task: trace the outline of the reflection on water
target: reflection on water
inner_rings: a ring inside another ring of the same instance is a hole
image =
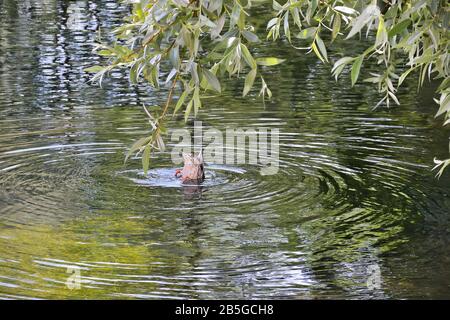
[[[89,85],[82,69],[98,62],[91,50],[99,29],[105,38],[113,26],[120,22],[129,9],[115,1],[4,0],[0,4],[0,298],[369,298],[449,298],[450,264],[449,173],[437,181],[430,170],[433,155],[445,157],[447,134],[433,118],[435,108],[430,98],[413,95],[414,82],[401,95],[402,107],[397,109],[372,111],[371,107],[378,97],[372,87],[364,84],[351,88],[347,79],[336,83],[330,78],[329,67],[297,51],[277,48],[258,48],[291,59],[289,64],[266,70],[266,77],[273,86],[274,100],[264,106],[254,93],[246,100],[240,98],[242,83],[230,80],[223,95],[208,98],[200,118],[206,127],[267,127],[280,129],[280,170],[276,176],[260,176],[258,166],[208,166],[206,183],[196,190],[184,188],[172,176],[174,168],[168,153],[154,155],[149,180],[142,176],[139,158],[123,165],[125,148],[147,129],[140,104],[152,105],[163,99],[166,90],[151,92],[144,86],[128,87],[127,79],[118,73],[101,88]],[[81,275],[81,290],[69,290],[66,285],[68,267],[78,267]],[[366,286],[374,270],[379,270],[382,280],[375,286]],[[336,57],[345,48],[338,43],[329,52]],[[183,127],[182,118],[170,121],[170,128]]]

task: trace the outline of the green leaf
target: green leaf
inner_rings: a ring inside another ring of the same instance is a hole
[[[309,6],[308,7],[306,14],[306,20],[308,24],[311,24],[311,19],[313,16],[317,8],[318,4],[318,0],[310,0],[312,1],[308,1]]]
[[[379,16],[380,15],[380,11],[377,5],[368,5],[362,13],[354,20],[353,25],[351,30],[347,36],[346,39],[348,39],[352,37],[356,34],[360,32],[363,27],[375,18]]]
[[[326,61],[328,62],[327,52],[326,48],[322,39],[317,35],[315,39],[315,41],[320,52],[325,60]]]
[[[298,33],[296,37],[300,39],[304,39],[313,38],[315,33],[316,33],[317,28],[315,27],[312,27],[304,29],[302,31]]]
[[[221,91],[221,86],[219,81],[217,77],[210,71],[206,69],[203,69],[203,74],[207,81],[210,86],[216,91],[220,93]]]
[[[174,68],[173,68],[168,75],[165,81],[166,85],[178,72],[178,70]]]
[[[165,148],[165,144],[160,134],[158,134],[156,138],[156,142],[157,146],[158,147],[160,151],[164,151],[166,147]]]
[[[273,0],[273,9],[277,11],[283,10],[283,8],[277,1]]]
[[[135,64],[130,68],[129,73],[129,80],[131,84],[136,84],[138,80],[137,73],[137,65]]]
[[[291,36],[289,24],[289,11],[286,11],[284,21],[284,32],[289,42],[291,42]]]
[[[333,8],[333,9],[342,13],[344,13],[350,15],[357,15],[358,13],[359,12],[351,8],[343,6],[337,6]]]
[[[316,42],[313,42],[311,46],[312,49],[318,58],[323,62],[325,62],[324,58],[321,55],[317,47]]]
[[[296,7],[295,7],[290,10],[295,24],[297,25],[300,30],[302,26],[299,13],[299,9]]]
[[[89,67],[83,70],[86,72],[89,73],[97,73],[103,71],[105,68],[101,66],[91,66],[93,67]]]
[[[333,74],[337,82],[337,79],[343,70],[345,68],[346,64],[341,64],[343,65],[340,65],[334,69],[334,70]]]
[[[350,57],[343,57],[336,61],[332,69],[332,73],[333,72],[339,67],[343,65],[345,65],[354,60],[354,58]]]
[[[256,61],[251,54],[247,47],[243,44],[240,45],[243,55],[244,59],[250,67],[252,69],[256,68]]]
[[[336,14],[333,21],[332,37],[332,41],[334,41],[338,34],[340,30],[341,26],[341,19],[340,15]]]
[[[208,27],[212,29],[217,27],[217,25],[211,21],[208,17],[204,15],[200,15],[200,19],[199,17],[200,23],[200,27],[204,27],[204,26]]]
[[[355,60],[352,66],[351,73],[351,77],[352,87],[355,84],[359,76],[360,70],[364,57],[364,55],[359,55]]]
[[[190,52],[192,52],[194,47],[194,45],[191,32],[190,32],[184,25],[180,31],[180,34],[184,43],[185,47],[188,48]]]
[[[136,15],[140,20],[144,20],[145,18],[145,17],[142,7],[141,3],[136,3],[134,6],[134,12]]]
[[[112,56],[113,54],[110,50],[106,49],[104,49],[99,51],[96,53],[102,56]]]
[[[396,17],[397,17],[398,12],[399,8],[398,5],[398,1],[397,4],[391,4],[389,7],[389,8],[385,14],[384,12],[384,16],[385,20],[390,20]]]
[[[450,165],[450,159],[445,160],[441,161],[442,160],[436,160],[438,159],[434,158],[434,163],[437,165],[431,170],[434,170],[441,166],[441,168],[437,174],[436,173],[436,177],[440,178],[444,171],[446,167]]]
[[[399,101],[395,95],[395,94],[390,91],[388,91],[389,96],[394,100],[397,105],[400,105],[400,102]]]
[[[441,91],[448,87],[450,87],[450,77],[446,77],[448,78],[443,79],[441,83],[437,89],[435,90],[437,91]]]
[[[269,98],[269,100],[272,96],[272,94],[265,81],[261,75],[262,87],[259,94],[260,96],[262,95],[264,102],[264,98],[266,94]]]
[[[411,23],[412,22],[411,19],[407,19],[398,23],[390,29],[388,33],[388,37],[391,38],[397,34],[398,34],[405,30]]]
[[[222,8],[223,2],[223,0],[210,0],[209,2],[208,11],[212,12],[217,10],[219,15],[220,13]],[[189,2],[187,0],[184,4],[184,6],[189,6]]]
[[[242,34],[245,38],[247,41],[255,43],[259,42],[259,39],[257,35],[247,30],[243,30],[242,33]]]
[[[240,17],[241,12],[241,8],[239,5],[235,4],[233,8],[232,12],[230,16],[230,29],[231,29],[237,24]]]
[[[198,84],[199,82],[198,67],[197,63],[192,63],[191,69],[191,73],[192,79],[193,79],[195,84]]]
[[[285,59],[281,59],[273,57],[267,57],[263,58],[258,58],[257,57],[256,62],[258,65],[267,66],[272,66],[277,65],[285,61]]]
[[[142,164],[144,172],[144,175],[147,175],[149,166],[150,158],[150,154],[151,148],[150,144],[147,144],[144,150],[142,158]]]
[[[380,77],[371,77],[363,80],[364,82],[375,83],[379,83],[380,81]]]
[[[185,113],[185,122],[187,122],[189,115],[190,115],[193,103],[193,99],[191,99],[186,108]]]
[[[200,29],[198,28],[197,27],[193,33],[194,37],[193,50],[193,55],[196,56],[198,52],[200,45]]]
[[[184,102],[186,98],[190,91],[188,87],[182,94],[178,100],[174,110],[174,113],[172,114],[176,114],[176,112],[180,109]]]
[[[241,10],[239,18],[237,22],[237,24],[240,30],[244,30],[245,26],[245,23],[246,15],[244,11],[245,10]]]
[[[252,87],[256,76],[257,71],[256,69],[252,69],[247,75],[245,79],[245,80],[244,88],[243,93],[244,98],[248,93]]]
[[[195,87],[193,96],[194,106],[194,115],[196,116],[198,112],[201,107],[201,102],[199,92],[199,87]]]
[[[440,107],[437,113],[436,113],[435,117],[439,117],[441,115],[445,113],[449,113],[450,111],[450,95],[445,95],[444,93],[441,97],[440,102]]]
[[[380,16],[379,18],[379,22],[376,37],[375,46],[377,47],[384,44],[387,40],[387,34],[384,23],[384,19]]]
[[[416,68],[412,68],[410,69],[409,69],[403,73],[402,74],[399,78],[398,82],[398,86],[400,86],[404,81],[409,74],[411,72]]]
[[[130,148],[125,158],[125,163],[131,155],[133,153],[137,151],[143,146],[150,142],[152,138],[150,135],[149,137],[145,137],[141,138],[134,143]]]
[[[275,17],[276,18],[272,18],[268,23],[266,28],[267,30],[271,28],[278,23],[279,19]]]
[[[218,37],[222,31],[223,28],[225,23],[225,14],[223,14],[216,22],[216,27],[211,29],[210,31],[211,39],[214,39]]]
[[[179,69],[181,63],[179,53],[179,46],[176,46],[172,48],[169,53],[169,59],[174,69]]]

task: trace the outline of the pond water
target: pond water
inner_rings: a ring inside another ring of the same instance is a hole
[[[362,83],[351,88],[348,75],[336,83],[330,76],[330,66],[321,64],[315,57],[280,44],[258,49],[261,53],[290,59],[287,63],[263,71],[275,97],[264,105],[254,90],[246,99],[241,98],[242,81],[228,81],[222,96],[208,96],[198,117],[206,128],[278,128],[280,132],[280,168],[276,175],[261,175],[258,165],[230,165],[208,164],[205,184],[196,188],[183,187],[172,176],[176,166],[171,162],[170,150],[174,143],[168,139],[168,151],[152,155],[150,177],[143,176],[139,157],[124,164],[124,155],[133,141],[148,132],[148,124],[141,106],[162,103],[168,90],[152,91],[146,86],[130,87],[124,74],[114,73],[101,88],[90,84],[82,69],[100,62],[91,51],[99,29],[106,40],[109,31],[120,22],[129,9],[115,1],[2,0],[0,4],[0,298],[91,298],[108,299],[131,298],[274,298],[304,299],[325,298],[450,298],[450,176],[447,171],[438,181],[431,170],[434,156],[442,159],[448,155],[448,129],[441,128],[441,121],[433,119],[436,107],[432,100],[433,87],[429,86],[417,94],[414,79],[399,93],[401,107],[372,109],[379,97],[372,86]],[[339,57],[350,47],[339,42],[329,49],[332,59]],[[80,288],[67,286],[67,279],[80,273]],[[185,126],[182,117],[169,121],[169,130]],[[354,41],[350,50],[360,50],[365,44]],[[373,66],[365,65],[366,74]]]

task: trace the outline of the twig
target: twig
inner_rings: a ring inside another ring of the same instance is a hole
[[[168,94],[168,99],[167,97],[166,103],[160,118],[164,117],[167,112],[170,105],[170,103],[172,99],[172,95],[176,85],[177,81],[178,81],[179,73],[176,73],[176,74],[173,81],[172,80],[172,84]]]

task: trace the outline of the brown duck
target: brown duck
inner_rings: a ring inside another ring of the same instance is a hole
[[[184,165],[183,170],[177,169],[175,175],[177,178],[181,178],[182,183],[198,184],[204,181],[205,177],[204,170],[204,164],[203,160],[202,151],[196,155],[192,155],[183,153]]]

